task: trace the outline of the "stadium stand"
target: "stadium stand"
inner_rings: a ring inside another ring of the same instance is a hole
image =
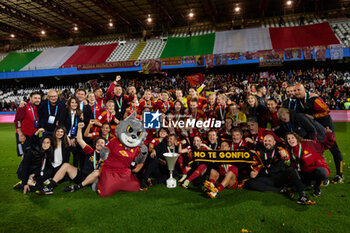
[[[139,44],[139,42],[137,41],[135,42],[119,42],[119,45],[115,48],[106,61],[106,62],[123,61],[129,60],[130,57],[135,50]]]
[[[146,45],[140,54],[138,58],[140,60],[152,59],[159,58],[167,42],[159,39],[155,40],[147,40]]]
[[[350,42],[350,21],[348,20],[344,20],[346,21],[340,20],[342,21],[334,22],[330,23],[331,26],[335,34],[341,43],[346,47],[348,47]]]

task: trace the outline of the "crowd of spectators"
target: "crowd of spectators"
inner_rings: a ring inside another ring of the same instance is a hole
[[[270,73],[267,78],[261,78],[261,73],[235,73],[235,72],[223,74],[205,74],[206,81],[210,81],[205,90],[224,93],[228,93],[229,98],[239,104],[243,104],[246,93],[255,91],[255,86],[261,84],[267,88],[267,98],[275,98],[280,106],[285,92],[286,83],[303,83],[307,90],[316,94],[322,98],[327,104],[331,110],[340,110],[349,109],[344,104],[350,100],[350,74],[347,70],[345,72],[311,68],[307,70],[289,70]],[[186,79],[186,76],[180,75],[167,75],[163,77],[155,76],[151,78],[138,77],[134,78],[126,78],[122,83],[122,87],[125,88],[131,84],[135,86],[140,96],[146,89],[150,89],[155,94],[159,93],[163,90],[170,90],[182,89],[183,93],[187,93],[191,85]],[[28,87],[2,85],[0,94],[0,111],[15,111],[22,100],[26,100],[27,96],[23,96],[23,90]],[[72,82],[70,88],[63,88],[59,90],[60,98],[68,98],[76,88],[81,88],[91,92],[97,86],[102,87],[105,93],[112,80],[102,80],[95,79],[84,82]],[[8,92],[12,92],[11,96],[15,97],[11,100],[7,100],[1,97]],[[40,91],[44,94],[42,90],[52,88],[50,85],[42,85]]]

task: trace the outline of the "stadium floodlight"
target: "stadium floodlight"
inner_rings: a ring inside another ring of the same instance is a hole
[[[240,11],[240,7],[238,6],[236,6],[234,10],[236,11],[234,12],[239,12]]]
[[[190,11],[189,16],[191,19],[194,15],[194,13],[192,12],[191,13]]]
[[[149,14],[147,20],[149,23],[152,22],[152,19]]]
[[[293,2],[290,0],[289,0],[285,3],[289,6],[291,6]]]
[[[108,27],[113,27],[113,23],[111,22],[110,21],[108,25],[110,26]]]
[[[75,25],[73,29],[75,30],[73,31],[78,31],[78,27],[76,26]]]
[[[11,38],[15,38],[15,35],[13,34],[10,35]]]
[[[42,35],[45,35],[46,33],[43,29],[41,32]]]

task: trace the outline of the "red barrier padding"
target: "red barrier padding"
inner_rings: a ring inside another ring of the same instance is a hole
[[[61,66],[61,68],[68,67],[74,67],[81,64],[89,64],[104,63],[119,43],[112,43],[114,44],[101,45],[97,46],[93,46],[79,45],[79,47],[77,51]]]
[[[340,44],[339,40],[337,39],[328,22],[323,23],[304,26],[290,27],[273,28],[269,28],[270,36],[273,49],[293,48],[313,46],[318,46],[334,44]]]

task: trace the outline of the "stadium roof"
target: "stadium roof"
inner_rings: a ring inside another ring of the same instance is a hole
[[[59,38],[66,38],[74,34],[80,35],[89,33],[93,35],[114,32],[127,33],[140,32],[144,30],[153,31],[165,31],[170,28],[190,25],[194,23],[205,22],[215,24],[223,22],[229,22],[235,19],[249,19],[274,16],[295,13],[321,12],[326,10],[346,8],[350,6],[350,0],[291,0],[291,5],[287,5],[287,1],[275,0],[160,0],[0,0],[0,39],[9,40],[19,38],[38,38],[52,36]],[[148,22],[147,18],[151,18],[151,22]],[[192,11],[193,17],[189,16]],[[235,11],[238,6],[239,10]]]

